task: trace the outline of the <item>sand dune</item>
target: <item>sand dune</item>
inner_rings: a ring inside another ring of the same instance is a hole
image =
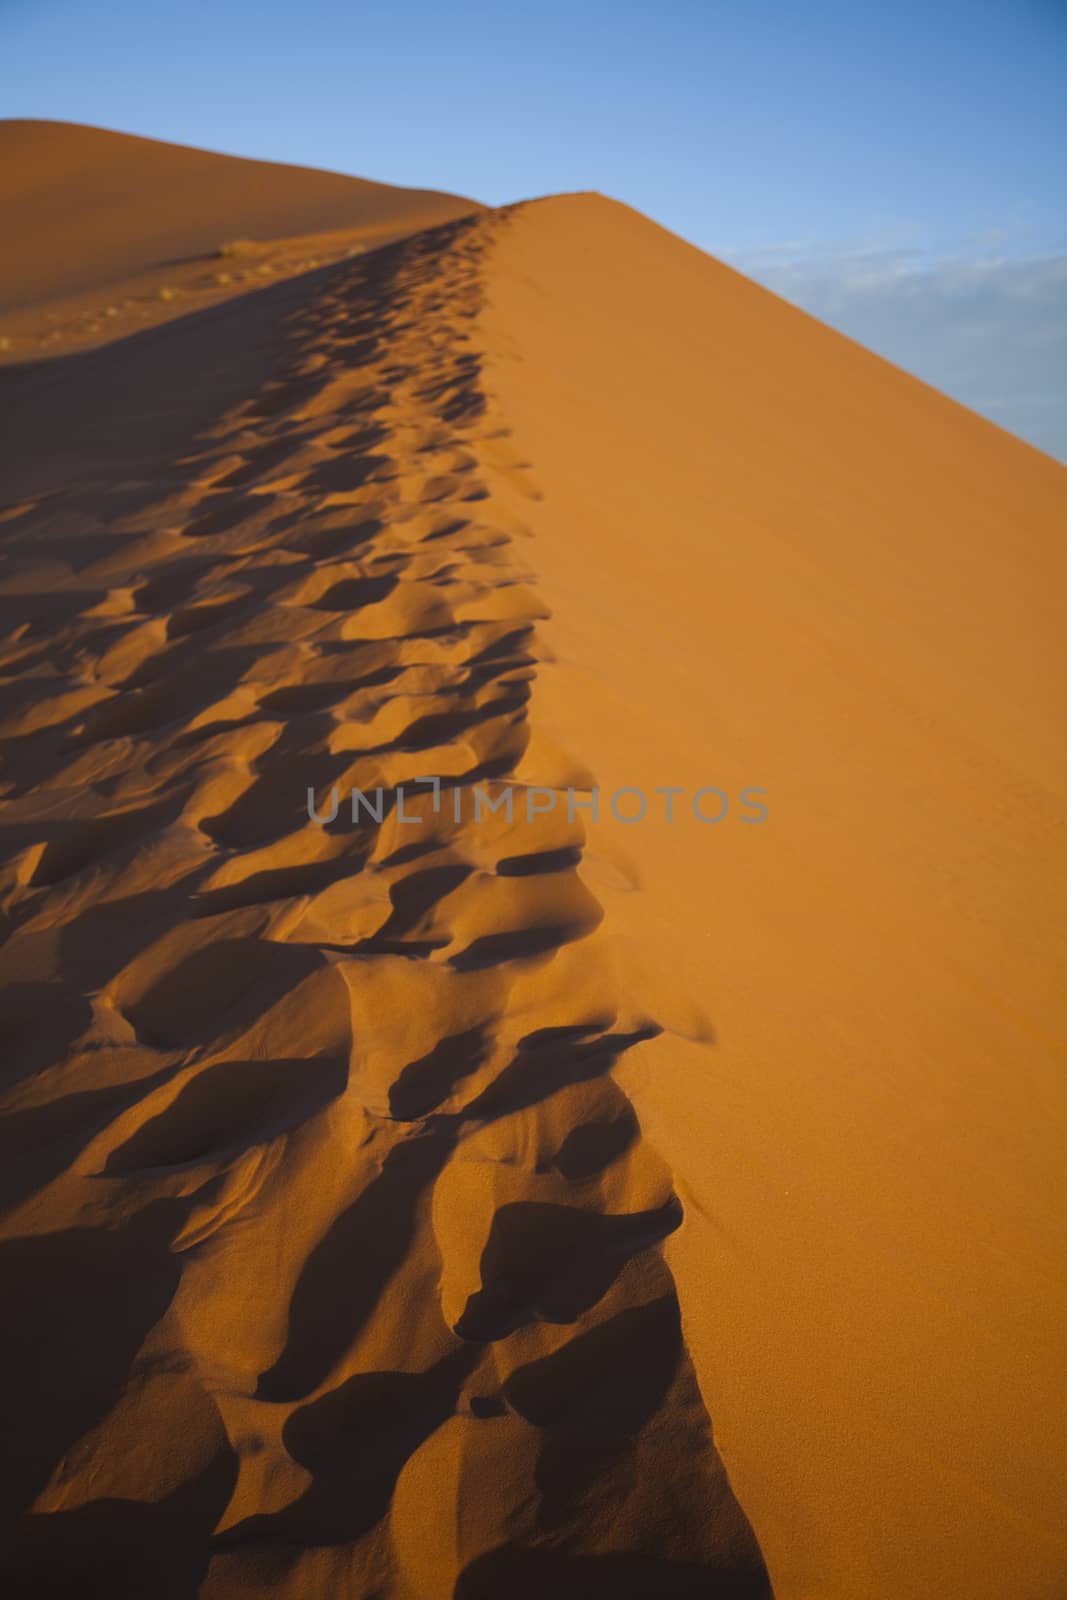
[[[522,815],[530,685],[540,653],[520,503],[527,472],[484,393],[475,331],[490,233],[459,223],[115,348],[19,377],[22,498],[8,509],[6,787],[7,1018],[14,1035],[5,1148],[11,1180],[3,1269],[23,1308],[8,1339],[13,1470],[6,1491],[8,1581],[105,1592],[452,1595],[640,1593],[766,1592],[759,1550],[728,1486],[680,1330],[677,1296],[659,1244],[682,1220],[669,1169],[648,1145],[610,1069],[662,1025],[624,990],[598,932],[602,911],[581,876],[582,825]],[[327,813],[332,789],[388,793],[382,824],[310,821],[307,787]],[[286,347],[270,377],[233,398],[234,365],[247,381],[266,318]],[[154,427],[125,426],[154,387],[186,384]],[[444,786],[407,799],[421,826],[400,821],[396,787],[429,772]],[[495,802],[510,787],[520,813],[472,813],[475,780]],[[110,397],[104,434],[85,406],[90,395]],[[61,434],[35,450],[44,409]],[[490,494],[482,456],[509,490]]]
[[[1064,797],[1055,602],[1065,493],[1062,470],[613,203],[582,195],[456,218],[468,203],[293,175],[287,198],[235,231],[288,238],[338,225],[344,184],[403,239],[273,281],[86,352],[81,328],[63,323],[48,359],[0,372],[8,441],[0,486],[0,712],[4,1073],[0,1106],[5,1457],[0,1568],[10,1593],[443,1597],[600,1596],[1052,1596],[1066,1568],[1058,1520],[1062,1091],[1055,1073],[1057,851]],[[170,221],[205,251],[221,225],[192,178]],[[640,826],[613,819],[608,794],[673,785],[682,794],[672,823],[657,796]],[[175,248],[148,234],[106,244],[118,278]],[[732,807],[720,827],[694,817],[692,794],[718,786]],[[767,821],[741,821],[743,787],[763,790]]]
[[[438,192],[406,189],[336,174],[226,156],[99,129],[52,122],[11,120],[0,122],[0,201],[8,237],[19,242],[0,256],[0,359],[29,359],[99,345],[324,263],[361,252],[444,220],[483,210],[476,202]]]

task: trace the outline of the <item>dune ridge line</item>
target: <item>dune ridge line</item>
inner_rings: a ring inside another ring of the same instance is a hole
[[[484,261],[510,212],[430,228],[274,293],[288,320],[285,365],[200,427],[192,445],[148,472],[98,462],[53,493],[27,495],[2,513],[16,615],[0,659],[20,693],[4,700],[4,975],[26,1070],[4,1097],[7,1202],[0,1264],[18,1307],[6,1352],[14,1399],[1,1566],[10,1583],[76,1582],[114,1594],[164,1592],[443,1596],[770,1593],[763,1562],[714,1446],[660,1242],[683,1222],[670,1171],[643,1135],[611,1068],[663,1026],[619,980],[600,904],[582,879],[582,818],[434,805],[448,793],[525,791],[547,772],[528,714],[544,616],[519,506],[540,491],[484,386],[478,328]],[[307,817],[306,788],[383,792],[383,818],[359,829]],[[439,788],[404,796],[418,829],[397,820],[395,794],[431,771]],[[559,751],[551,784],[587,789],[590,776]]]

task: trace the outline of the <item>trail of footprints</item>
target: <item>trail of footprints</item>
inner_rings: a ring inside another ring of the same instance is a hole
[[[297,320],[289,369],[207,432],[164,481],[94,486],[8,515],[6,548],[50,563],[48,621],[13,621],[1,641],[6,1029],[23,1073],[6,1082],[7,1226],[0,1267],[22,1291],[21,1350],[63,1305],[88,1327],[50,1336],[15,1408],[28,1466],[4,1491],[16,1521],[3,1558],[15,1574],[77,1573],[81,1592],[398,1596],[765,1594],[763,1565],[722,1470],[681,1336],[678,1301],[658,1244],[682,1219],[668,1172],[645,1142],[610,1067],[658,1028],[616,984],[597,931],[602,912],[579,874],[584,833],[562,808],[526,821],[521,778],[540,616],[520,524],[488,483],[537,492],[483,392],[476,332],[481,259],[499,221],[441,227],[332,271]],[[384,789],[384,820],[311,822],[306,790],[325,799]],[[516,809],[473,816],[473,785],[498,799],[510,784]],[[34,615],[30,599],[7,588],[13,619]],[[441,802],[412,783],[440,774]]]

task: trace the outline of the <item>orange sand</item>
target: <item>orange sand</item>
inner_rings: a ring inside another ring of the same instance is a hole
[[[533,723],[579,750],[608,793],[620,784],[766,789],[767,823],[706,825],[604,826],[605,843],[633,856],[642,892],[602,892],[607,925],[662,962],[711,1015],[717,1044],[698,1051],[667,1037],[628,1054],[616,1074],[652,1143],[672,1167],[687,1220],[666,1251],[679,1285],[685,1333],[735,1488],[754,1523],[779,1596],[993,1600],[1067,1592],[1062,1512],[1067,1445],[1064,1363],[1064,942],[1067,679],[1061,602],[1067,583],[1067,476],[1061,467],[616,204],[582,195],[523,209],[495,252],[485,336],[495,353],[488,381],[544,491],[529,515],[559,663],[538,672]]]
[[[1057,1076],[1063,870],[1062,469],[631,213],[592,195],[503,210],[42,124],[7,124],[0,143],[30,154],[4,177],[32,226],[0,311],[7,443],[0,483],[0,713],[4,1070],[0,1085],[0,1384],[6,1421],[0,1573],[9,1593],[326,1597],[681,1596],[1052,1598],[1062,1586],[1062,1085]],[[75,313],[165,271],[185,251],[189,285],[128,338]],[[385,793],[382,821],[309,820],[307,787]],[[234,238],[243,277],[195,295],[206,257]],[[612,820],[606,797],[627,784],[653,801],[640,826]],[[722,824],[698,823],[686,802],[705,785],[730,797]],[[118,178],[148,209],[91,220]],[[736,796],[760,788],[768,820],[742,822]],[[684,791],[668,824],[657,785]],[[502,809],[474,817],[476,786]]]
[[[335,174],[240,159],[91,128],[56,123],[14,120],[0,123],[0,212],[10,244],[0,256],[0,360],[28,359],[96,346],[328,262],[355,255],[427,226],[485,209],[475,202],[436,192],[409,190]]]

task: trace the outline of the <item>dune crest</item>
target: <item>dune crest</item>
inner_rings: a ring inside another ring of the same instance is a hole
[[[545,614],[522,517],[537,485],[483,384],[480,329],[486,256],[509,217],[448,224],[178,325],[15,379],[26,442],[3,515],[4,947],[9,1064],[0,1130],[7,1196],[0,1266],[16,1309],[5,1330],[9,1460],[1,1566],[12,1593],[49,1585],[110,1594],[483,1596],[769,1594],[760,1550],[728,1484],[682,1334],[676,1290],[661,1247],[683,1217],[669,1168],[648,1143],[612,1070],[664,1027],[621,974],[599,900],[584,881],[582,820],[523,810],[529,783],[589,782],[565,751],[530,737],[529,705]],[[308,817],[308,790],[328,817],[330,794],[384,794],[383,820]],[[91,411],[95,395],[110,396],[108,427],[141,416],[108,452]],[[43,409],[61,437],[33,453]],[[478,785],[498,809],[455,808]],[[146,419],[143,402],[163,385],[171,401]]]

